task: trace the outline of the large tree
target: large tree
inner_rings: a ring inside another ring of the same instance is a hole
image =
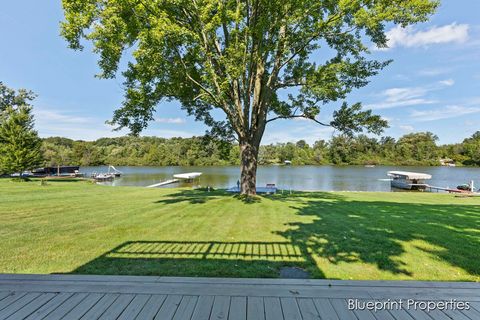
[[[37,133],[34,129],[34,122],[30,106],[22,105],[17,107],[7,106],[4,110],[0,112],[0,171],[9,174],[19,172],[21,177],[23,172],[28,169],[32,169],[38,166],[42,163],[41,145],[41,141]]]
[[[42,159],[40,149],[41,141],[33,127],[34,123],[30,103],[36,96],[33,92],[23,89],[15,90],[8,87],[0,81],[0,174],[5,173],[13,173],[18,172],[22,173],[25,169],[30,169],[40,164]]]
[[[123,104],[114,114],[112,122],[120,128],[128,127],[134,135],[140,133],[153,118],[156,107],[163,100],[178,100],[186,111],[212,128],[211,133],[237,138],[241,151],[241,188],[243,194],[254,194],[259,146],[267,124],[275,120],[302,117],[336,129],[347,134],[364,131],[380,133],[387,124],[380,117],[362,109],[359,103],[349,105],[342,101],[352,90],[366,85],[369,78],[377,73],[389,63],[366,59],[370,46],[385,47],[387,43],[385,29],[388,24],[404,26],[426,20],[439,3],[435,0],[62,0],[66,19],[62,24],[62,33],[72,49],[82,49],[82,38],[93,42],[94,49],[99,55],[100,77],[109,78],[116,76],[122,56],[126,56],[129,63],[123,74],[125,78],[125,99]],[[214,115],[214,109],[221,109],[225,116],[223,120]],[[332,117],[319,118],[321,109],[329,112]]]

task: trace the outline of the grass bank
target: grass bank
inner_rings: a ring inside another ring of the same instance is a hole
[[[255,203],[244,203],[223,192],[206,192],[183,189],[153,189],[122,187],[104,187],[85,182],[50,182],[44,187],[38,182],[13,182],[0,178],[0,273],[62,273],[245,277],[277,277],[279,268],[286,266],[296,266],[307,269],[315,278],[360,279],[458,280],[480,281],[480,198],[456,198],[452,195],[420,193],[365,193],[315,192],[268,196]]]

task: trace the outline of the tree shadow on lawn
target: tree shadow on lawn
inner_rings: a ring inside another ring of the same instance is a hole
[[[293,199],[297,197],[308,197],[312,199],[335,199],[340,200],[344,197],[333,193],[325,192],[297,192],[290,194],[286,190],[284,195],[280,189],[277,194],[259,194],[253,197],[245,198],[236,193],[227,192],[225,189],[219,189],[212,191],[207,191],[203,188],[201,189],[189,189],[181,190],[175,193],[164,196],[161,200],[155,201],[155,203],[172,204],[184,202],[188,202],[192,204],[204,204],[211,200],[226,198],[236,199],[244,203],[249,204],[259,203],[263,199],[280,200],[280,199],[284,200]]]
[[[155,203],[164,204],[172,204],[184,202],[188,202],[191,204],[201,204],[205,203],[210,200],[217,199],[224,197],[229,197],[233,198],[235,196],[223,190],[216,190],[208,192],[209,191],[194,189],[192,190],[189,189],[185,190],[181,190],[175,193],[164,196],[161,200],[155,201]]]
[[[397,274],[403,274],[415,278],[414,274],[406,269],[399,256],[406,252],[400,241],[404,242],[420,240],[434,246],[416,246],[415,248],[431,254],[453,266],[460,267],[472,276],[480,276],[480,206],[468,205],[401,203],[396,202],[343,200],[325,201],[319,198],[304,197],[290,207],[297,210],[297,214],[316,218],[310,223],[295,222],[288,224],[288,231],[275,233],[291,241],[292,244],[308,248],[310,254],[327,259],[331,264],[348,263],[366,263],[376,265],[378,269]],[[418,261],[419,267],[426,261]],[[287,197],[278,200],[289,200]]]

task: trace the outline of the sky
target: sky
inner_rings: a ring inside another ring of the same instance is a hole
[[[383,60],[394,59],[393,63],[372,79],[368,86],[352,92],[345,100],[350,103],[360,102],[390,122],[384,134],[397,138],[408,133],[430,131],[438,136],[440,144],[460,142],[480,129],[480,0],[443,0],[440,8],[430,21],[404,29],[397,27],[388,28],[389,48],[380,50],[372,48],[372,58]],[[37,129],[41,137],[60,136],[82,140],[94,140],[98,138],[125,135],[127,131],[114,131],[104,122],[111,119],[114,110],[121,105],[123,94],[121,78],[107,80],[94,78],[99,72],[96,55],[87,48],[81,52],[68,49],[66,41],[59,36],[59,23],[63,18],[60,1],[21,0],[17,1],[1,0],[0,13],[0,81],[12,88],[26,88],[35,92],[38,96],[33,103]],[[158,105],[154,121],[141,135],[165,137],[189,137],[205,134],[206,126],[187,116],[176,101]],[[268,124],[262,144],[305,140],[311,144],[317,140],[330,138],[334,132],[309,120],[278,120]],[[341,102],[328,105],[318,119],[327,121],[331,113]]]

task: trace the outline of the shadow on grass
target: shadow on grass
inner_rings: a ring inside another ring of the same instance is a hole
[[[314,258],[319,258],[333,265],[365,263],[392,274],[423,280],[415,272],[415,263],[420,268],[437,260],[462,269],[471,276],[480,276],[480,205],[464,205],[417,203],[405,203],[379,200],[356,200],[340,194],[324,192],[299,192],[292,194],[283,194],[261,196],[274,201],[285,202],[285,207],[297,215],[309,217],[309,222],[288,222],[286,231],[270,231],[284,238],[286,242],[200,242],[136,241],[124,243],[74,271],[74,273],[103,274],[130,274],[145,275],[247,277],[277,277],[279,269],[284,266],[294,266],[305,268],[316,278],[324,278],[325,274],[315,262]],[[206,203],[210,200],[234,196],[223,191],[205,192],[192,190],[175,193],[157,202],[168,204],[187,201],[193,204]],[[403,255],[413,249],[423,251],[427,256],[419,254],[418,259],[407,267]],[[353,277],[362,278],[362,271],[357,270]],[[412,241],[411,247],[407,248],[403,245]],[[442,279],[448,279],[448,275],[444,275]],[[286,254],[292,250],[295,254]],[[274,247],[279,245],[279,252]]]
[[[247,197],[234,193],[227,192],[227,191],[222,189],[211,191],[207,191],[203,189],[194,189],[192,190],[181,190],[173,194],[168,195],[164,199],[156,201],[155,203],[171,204],[184,202],[188,202],[192,204],[202,204],[214,199],[226,198],[227,197],[236,199],[244,203],[249,204],[257,203],[261,202],[262,198],[272,196],[270,195],[259,195],[251,197]]]
[[[180,276],[227,277],[278,277],[280,268],[289,266],[304,268],[313,263],[304,247],[293,245],[288,242],[237,242],[193,241],[129,241],[118,246],[112,250],[76,269],[71,273],[91,274],[144,275]]]
[[[401,242],[420,240],[428,244],[414,247],[417,249],[433,255],[432,260],[442,260],[453,266],[459,267],[473,276],[480,276],[480,205],[419,204],[376,201],[353,201],[343,200],[325,201],[320,198],[307,197],[290,206],[300,215],[315,217],[312,223],[297,222],[288,224],[287,231],[277,233],[290,241],[293,245],[306,247],[312,255],[326,259],[332,264],[345,263],[366,263],[375,265],[379,269],[393,273],[415,277],[414,270],[407,270],[400,256],[406,252]],[[418,268],[430,262],[418,260]]]
[[[202,204],[207,202],[213,199],[218,199],[222,197],[229,197],[233,198],[234,196],[226,191],[220,190],[210,191],[210,192],[202,190],[198,190],[192,189],[194,190],[181,190],[177,192],[164,197],[160,200],[159,200],[154,203],[165,204],[173,204],[177,203],[188,202],[192,204]]]
[[[261,194],[251,197],[247,197],[234,193],[228,192],[224,189],[220,189],[212,191],[207,191],[203,189],[188,189],[184,190],[180,190],[176,193],[170,194],[155,202],[155,203],[168,204],[172,204],[186,202],[193,204],[204,204],[213,199],[230,198],[249,204],[260,203],[262,199],[283,200],[292,200],[299,198],[308,197],[312,199],[333,199],[340,200],[344,198],[340,195],[327,192],[301,192],[289,193],[289,191],[285,191],[279,190],[277,194]]]

